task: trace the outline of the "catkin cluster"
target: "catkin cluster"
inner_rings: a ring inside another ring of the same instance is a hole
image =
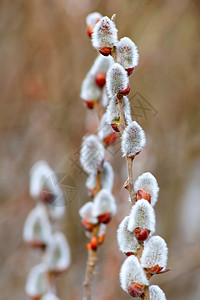
[[[127,97],[130,91],[129,77],[133,72],[139,61],[139,56],[137,48],[135,44],[130,38],[126,37],[118,40],[118,32],[113,18],[103,17],[99,18],[98,12],[89,15],[91,19],[98,15],[98,21],[96,18],[96,25],[92,24],[92,30],[88,29],[88,33],[91,38],[92,45],[101,55],[98,60],[108,59],[107,67],[104,71],[105,77],[104,86],[102,85],[107,100],[103,102],[106,107],[106,111],[102,119],[101,124],[105,130],[100,129],[98,138],[93,136],[96,146],[89,150],[89,142],[92,138],[92,136],[86,138],[82,145],[81,156],[81,162],[84,169],[89,175],[86,185],[93,192],[96,187],[95,180],[100,168],[104,168],[102,142],[105,144],[106,135],[110,136],[112,129],[116,133],[121,134],[121,147],[123,156],[125,156],[129,167],[129,178],[124,186],[129,190],[132,207],[129,216],[125,217],[119,226],[117,233],[118,244],[120,249],[127,257],[121,268],[120,274],[121,288],[134,297],[140,297],[144,299],[158,300],[162,300],[166,299],[165,295],[161,289],[157,286],[153,285],[149,287],[149,280],[154,274],[158,274],[166,271],[168,249],[164,240],[158,236],[154,236],[156,222],[155,215],[154,206],[157,200],[159,188],[155,177],[149,172],[143,174],[133,183],[131,172],[132,172],[132,163],[134,159],[142,150],[146,143],[146,139],[144,131],[136,121],[132,120],[129,100]],[[82,223],[91,230],[92,226],[102,219],[98,213],[97,202],[102,214],[108,213],[105,208],[106,189],[95,196],[94,202],[87,203],[80,211],[82,219]],[[86,85],[85,83],[88,79],[88,74],[82,85],[81,98],[88,103],[93,102],[88,106],[94,108],[101,96],[98,89],[99,85],[96,79],[96,75],[102,68],[98,66],[90,82]],[[83,160],[87,157],[94,157],[99,158],[95,162]],[[83,92],[86,87],[88,96],[86,98]],[[110,199],[110,212],[112,202]],[[89,74],[93,74],[90,70]]]
[[[66,271],[70,264],[70,249],[66,238],[63,233],[58,231],[53,232],[53,224],[61,218],[65,213],[65,202],[63,193],[59,185],[57,177],[53,171],[45,161],[38,161],[32,168],[30,174],[30,194],[36,202],[36,205],[29,214],[24,225],[23,237],[25,242],[31,247],[41,251],[42,258],[41,263],[32,268],[28,276],[26,284],[26,292],[29,297],[34,300],[59,300],[56,295],[55,280],[56,276]]]

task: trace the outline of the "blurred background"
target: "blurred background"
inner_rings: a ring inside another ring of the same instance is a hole
[[[130,97],[134,117],[145,130],[147,137],[147,146],[134,162],[134,178],[144,172],[149,171],[156,175],[160,188],[159,200],[156,206],[157,233],[165,239],[169,247],[169,259],[168,266],[172,268],[171,272],[153,277],[152,283],[159,284],[169,300],[199,300],[200,288],[199,282],[200,274],[200,159],[199,155],[200,145],[199,123],[200,119],[199,84],[200,54],[200,4],[198,0],[167,1],[149,0],[55,0],[24,0],[12,1],[0,0],[0,80],[1,102],[0,135],[1,139],[0,156],[1,173],[0,180],[0,279],[1,299],[27,300],[24,290],[27,275],[32,266],[40,261],[40,254],[28,248],[22,240],[23,225],[27,215],[35,204],[29,195],[29,169],[39,159],[45,159],[56,172],[66,174],[68,179],[64,187],[68,193],[67,214],[60,226],[68,238],[72,253],[72,263],[67,273],[57,280],[59,298],[64,300],[81,299],[87,253],[85,248],[86,238],[80,224],[78,209],[89,199],[84,185],[86,177],[80,170],[78,154],[83,134],[95,131],[93,112],[87,111],[79,97],[81,83],[97,55],[86,33],[85,18],[89,12],[98,11],[103,15],[111,17],[113,13],[117,14],[116,22],[119,32],[119,37],[128,36],[138,45],[141,61],[130,79],[132,87]],[[116,174],[114,192],[118,205],[118,213],[109,226],[106,240],[104,246],[100,248],[98,265],[96,269],[93,291],[95,300],[127,299],[131,298],[120,287],[118,275],[124,257],[118,250],[116,239],[116,232],[118,225],[131,208],[127,200],[128,195],[126,191],[119,192],[127,176],[125,162],[121,157],[119,143],[112,147],[108,155]]]

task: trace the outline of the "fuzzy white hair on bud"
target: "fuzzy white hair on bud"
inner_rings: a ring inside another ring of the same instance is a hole
[[[85,172],[89,174],[100,169],[101,166],[104,159],[105,153],[105,149],[103,145],[97,136],[93,135],[88,135],[83,141],[80,153],[80,161],[83,168]]]
[[[157,265],[162,268],[163,268],[162,271],[165,270],[167,264],[168,250],[167,245],[163,238],[162,238],[159,236],[153,236],[144,244],[144,248],[141,260],[141,264],[143,268],[145,268],[149,269],[154,267]]]
[[[113,185],[114,179],[114,174],[113,169],[110,163],[108,162],[104,162],[103,167],[101,179],[101,183],[102,189],[105,189],[109,191],[110,192],[112,192]]]
[[[134,282],[143,285],[148,286],[149,284],[146,275],[139,262],[137,258],[133,255],[132,255],[128,257],[123,264],[120,271],[120,280],[122,289],[128,293],[128,291],[127,286],[128,288],[129,283]]]
[[[53,219],[57,219],[63,216],[65,212],[65,204],[64,195],[62,189],[60,188],[56,174],[49,166],[45,161],[39,161],[31,168],[30,175],[30,193],[32,197],[36,199],[41,201],[47,205],[50,215]]]
[[[112,21],[106,16],[104,17],[102,17],[98,23],[95,26],[93,30],[92,39],[92,43],[93,47],[97,49],[106,47],[111,48],[117,44],[118,40],[117,34],[118,30],[117,30],[115,25],[113,21]]]
[[[126,155],[129,157],[133,156],[133,157],[137,154],[142,150],[146,143],[146,139],[145,134],[143,130],[139,124],[135,121],[134,121],[128,125],[124,131],[122,136],[122,140],[121,145],[123,156],[127,156]]]
[[[117,231],[117,239],[120,251],[121,251],[124,253],[129,253],[127,252],[133,253],[135,254],[140,247],[138,242],[133,232],[130,232],[127,227],[128,225],[129,220],[129,216],[128,216],[124,218],[120,224]]]
[[[101,185],[102,189],[105,189],[111,192],[113,187],[114,177],[114,173],[111,164],[108,162],[104,162],[103,165],[101,177]],[[86,187],[90,190],[92,190],[96,188],[97,172],[92,172],[88,177],[86,183]]]
[[[109,102],[108,96],[107,93],[106,86],[104,86],[102,92],[102,105],[103,107],[107,107],[107,106]]]
[[[93,211],[94,203],[90,201],[90,202],[85,203],[79,210],[79,214],[82,219],[86,219],[86,221],[92,224],[97,224],[98,222],[98,220],[95,216],[94,218]]]
[[[112,194],[108,191],[104,189],[102,189],[95,197],[94,201],[93,214],[96,217],[108,213],[110,213],[112,216],[116,214],[117,209],[115,201],[115,199]]]
[[[127,37],[123,37],[117,44],[116,49],[116,59],[118,63],[122,65],[125,69],[128,69],[133,68],[138,65],[139,57],[137,46],[135,44],[132,40]]]
[[[86,181],[86,185],[87,189],[92,190],[96,188],[97,172],[94,172],[90,174],[89,175]]]
[[[105,224],[101,223],[100,224],[98,233],[98,237],[100,237],[106,233],[107,226]]]
[[[27,294],[32,298],[36,299],[40,299],[48,290],[47,269],[45,265],[44,264],[40,264],[33,267],[28,276],[25,289]]]
[[[102,18],[102,15],[101,14],[97,12],[93,12],[93,13],[88,14],[86,18],[86,22],[87,26],[95,26],[98,21]]]
[[[39,196],[40,198],[40,194],[43,190],[44,189],[53,194],[58,195],[60,194],[60,189],[58,184],[57,186],[57,178],[55,174],[55,173],[45,161],[38,161],[38,162],[34,164],[30,171],[30,194],[33,198],[38,199]]]
[[[126,90],[129,83],[129,81],[127,73],[123,67],[120,64],[116,63],[114,64],[113,64],[109,70],[108,69],[107,76],[106,85],[108,94],[110,98],[111,98],[117,94],[123,92],[121,91]]]
[[[50,292],[46,293],[41,299],[42,300],[60,300],[56,295]]]
[[[111,56],[106,57],[101,55],[98,55],[98,56],[94,62],[94,63],[90,71],[90,73],[94,75],[98,72],[104,73],[106,76],[106,74],[109,69],[114,63],[113,57]]]
[[[155,285],[151,285],[149,288],[149,299],[152,300],[167,300],[165,295],[163,291],[161,290],[159,286]]]
[[[65,236],[61,232],[57,232],[52,235],[47,247],[44,259],[44,261],[49,271],[53,271],[57,273],[63,272],[64,271],[69,267],[71,259],[69,246]]]
[[[147,200],[141,199],[143,200],[138,200],[131,210],[130,215],[128,226],[128,230],[132,232],[138,227],[147,229],[151,231],[151,233],[152,235],[155,231],[155,213],[153,208],[149,203]]]
[[[36,247],[39,246],[44,246],[47,244],[51,237],[51,227],[46,210],[44,206],[40,204],[38,204],[29,214],[26,220],[24,225],[23,236],[24,240],[29,244]]]
[[[86,76],[82,83],[80,97],[82,100],[90,102],[98,102],[100,98],[100,89],[97,85],[95,81],[95,76],[90,71]]]
[[[111,98],[107,107],[106,114],[106,119],[108,124],[120,123],[120,115],[119,106],[117,98],[117,96],[115,96]],[[125,121],[127,125],[131,123],[132,122],[130,104],[129,99],[125,96],[123,96],[123,103],[122,101],[123,107],[123,112]]]
[[[157,201],[159,189],[158,184],[156,178],[149,172],[145,172],[147,173],[144,173],[140,176],[139,176],[134,185],[134,189],[135,193],[137,193],[139,189],[140,190],[144,191],[150,194],[151,196],[151,205],[154,206]]]
[[[98,135],[101,140],[103,140],[107,137],[114,133],[114,131],[111,126],[107,123],[107,115],[105,112],[102,116],[98,130]]]

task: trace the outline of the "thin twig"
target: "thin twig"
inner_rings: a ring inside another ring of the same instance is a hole
[[[96,264],[98,260],[97,251],[97,250],[88,249],[88,254],[87,265],[86,270],[85,279],[83,283],[84,287],[84,291],[83,300],[91,300],[91,286],[94,270]],[[98,237],[99,225],[98,223],[96,226],[94,226],[92,233],[92,237]]]
[[[85,279],[83,283],[84,291],[83,296],[83,300],[91,300],[91,287],[94,271],[94,269],[98,260],[97,251],[98,247],[98,243],[97,245],[97,249],[96,250],[90,249],[88,251],[87,265],[86,268]],[[99,170],[97,174],[96,183],[96,193],[98,193],[100,191],[101,187],[101,176],[102,170]],[[98,224],[93,227],[91,235],[91,238],[96,237],[96,238],[98,242],[98,238],[99,224]]]

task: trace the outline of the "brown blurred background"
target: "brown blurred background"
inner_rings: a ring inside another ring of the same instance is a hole
[[[143,172],[150,171],[156,176],[160,187],[159,201],[156,206],[157,228],[156,233],[161,235],[169,245],[169,266],[173,269],[168,273],[154,277],[151,283],[157,283],[165,292],[168,300],[200,300],[200,200],[200,160],[199,156],[200,142],[199,122],[200,116],[199,92],[200,46],[199,40],[200,28],[200,6],[198,0],[167,1],[149,0],[96,0],[24,0],[12,1],[0,0],[0,81],[1,101],[0,134],[1,138],[0,157],[1,172],[0,183],[0,288],[2,300],[27,300],[24,288],[27,274],[32,266],[40,261],[40,254],[29,249],[22,240],[23,224],[28,213],[35,204],[29,195],[29,170],[33,163],[40,159],[46,160],[56,172],[67,174],[75,183],[77,194],[68,199],[67,216],[58,227],[65,232],[70,244],[72,253],[72,263],[67,273],[58,280],[58,294],[62,300],[81,299],[82,287],[86,261],[85,238],[78,215],[78,210],[83,203],[89,200],[84,185],[86,178],[76,164],[82,137],[91,128],[92,112],[88,112],[79,97],[81,82],[92,64],[96,54],[86,33],[85,18],[88,13],[96,11],[111,17],[114,12],[118,15],[116,21],[119,32],[119,37],[128,36],[139,46],[140,62],[131,78],[131,104],[137,120],[144,128],[147,136],[147,145],[144,151],[139,155],[134,164],[135,178]],[[93,300],[130,299],[128,295],[121,290],[118,277],[119,270],[124,258],[117,248],[116,233],[117,226],[130,209],[126,191],[119,192],[126,178],[125,162],[121,157],[119,148],[113,147],[108,157],[113,165],[116,172],[114,192],[118,205],[118,214],[108,228],[108,234],[105,244],[100,250],[100,259],[96,272],[93,290]]]

